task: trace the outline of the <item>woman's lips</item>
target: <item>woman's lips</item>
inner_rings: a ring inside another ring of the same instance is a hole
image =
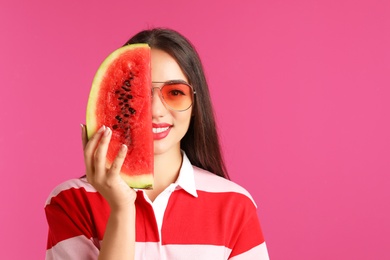
[[[169,133],[172,125],[164,123],[158,124],[153,123],[152,126],[153,136],[154,140],[159,140],[165,138]]]

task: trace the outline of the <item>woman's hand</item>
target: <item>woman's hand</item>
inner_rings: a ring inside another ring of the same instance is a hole
[[[133,205],[136,198],[136,192],[127,185],[120,176],[120,171],[127,153],[127,145],[122,145],[110,168],[107,170],[106,161],[106,157],[109,144],[112,134],[112,132],[110,128],[103,126],[88,140],[87,136],[86,127],[82,124],[82,139],[84,151],[84,159],[86,167],[86,174],[88,182],[95,187],[95,188],[108,202],[112,210],[117,210],[126,209],[131,205]]]
[[[103,197],[107,200],[111,209],[99,255],[99,260],[108,260],[112,259],[121,260],[130,260],[134,259],[135,251],[135,206],[136,192],[127,185],[120,176],[120,170],[126,156],[127,151],[127,147],[123,144],[111,167],[107,170],[106,163],[106,157],[109,143],[113,132],[107,127],[103,126],[88,140],[85,126],[82,124],[82,137],[87,179]]]

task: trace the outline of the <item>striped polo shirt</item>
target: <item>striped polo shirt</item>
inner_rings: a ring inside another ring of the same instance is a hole
[[[184,153],[183,162],[177,181],[168,187],[151,202],[143,190],[137,190],[136,209],[136,236],[135,259],[156,260],[164,259],[168,260],[181,259],[185,260],[254,259],[269,259],[267,250],[258,218],[255,203],[247,191],[235,183],[192,165]],[[51,193],[46,202],[45,211],[49,229],[46,255],[46,259],[67,259],[78,260],[97,259],[110,211],[108,203],[104,199],[85,178],[68,180],[56,187]]]

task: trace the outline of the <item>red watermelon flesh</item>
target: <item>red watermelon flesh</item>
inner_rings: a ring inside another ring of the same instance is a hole
[[[153,160],[154,156],[153,149],[152,119],[151,110],[151,78],[150,55],[150,47],[146,44],[132,44],[120,48],[112,53],[103,61],[96,74],[93,81],[87,107],[86,125],[89,139],[103,124],[112,130],[112,136],[107,155],[107,167],[110,167],[122,144],[126,144],[128,147],[127,155],[121,170],[121,176],[131,188],[149,189],[153,187]]]

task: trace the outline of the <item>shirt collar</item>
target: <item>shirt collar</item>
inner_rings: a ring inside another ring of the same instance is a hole
[[[180,169],[179,175],[175,183],[178,186],[183,189],[188,193],[195,197],[199,197],[198,196],[196,189],[194,174],[194,170],[192,165],[185,153],[186,152],[182,151],[183,158],[182,165]]]

